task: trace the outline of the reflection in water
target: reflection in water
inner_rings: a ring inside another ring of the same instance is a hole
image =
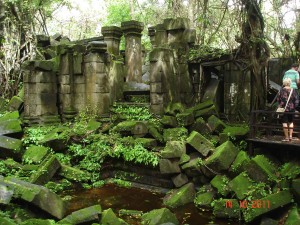
[[[134,216],[119,215],[119,211],[122,209],[131,210],[135,210],[145,212],[164,207],[162,200],[164,196],[164,194],[157,193],[142,189],[131,187],[133,188],[122,188],[112,184],[108,184],[98,189],[80,190],[65,193],[66,195],[70,195],[73,197],[69,202],[68,214],[74,211],[97,204],[101,205],[103,210],[110,208],[112,208],[116,215],[120,217],[130,224],[135,225],[141,224],[139,218]],[[226,220],[214,220],[211,212],[198,210],[192,203],[176,209],[171,209],[176,215],[181,224],[198,225],[212,225],[216,224],[221,225],[229,224],[233,225],[237,225],[240,223]]]

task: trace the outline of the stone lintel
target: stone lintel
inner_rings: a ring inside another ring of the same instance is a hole
[[[102,26],[101,32],[105,40],[106,39],[113,39],[120,40],[120,39],[123,34],[122,29],[120,27],[114,26],[104,26],[103,28]]]
[[[158,24],[155,26],[155,30],[156,32],[159,31],[166,31],[166,29],[164,25],[165,24]]]
[[[189,23],[190,23],[189,19],[187,18],[178,18],[174,19],[172,18],[168,18],[164,20],[163,24],[166,30],[180,30],[189,29],[190,27]]]
[[[142,32],[144,28],[144,24],[142,22],[134,21],[136,20],[132,20],[130,21],[126,21],[121,23],[121,28],[124,33],[126,36],[129,35],[134,35],[139,36],[143,35],[140,33]]]
[[[91,41],[93,42],[89,42],[87,46],[87,50],[91,52],[97,52],[101,53],[101,52],[103,53],[107,51],[107,44],[103,41]]]

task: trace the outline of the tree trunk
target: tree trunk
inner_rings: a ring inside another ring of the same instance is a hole
[[[246,69],[250,69],[251,73],[251,110],[260,109],[264,109],[266,101],[267,87],[267,81],[266,72],[267,62],[270,55],[270,51],[268,46],[265,40],[263,32],[264,28],[264,22],[257,0],[242,0],[243,5],[242,12],[245,16],[245,20],[243,25],[242,32],[241,42],[236,59],[239,61],[244,63]]]

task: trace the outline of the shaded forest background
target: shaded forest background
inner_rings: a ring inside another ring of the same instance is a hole
[[[73,41],[100,35],[101,26],[112,25],[120,26],[121,22],[133,19],[145,23],[144,35],[142,41],[146,49],[151,49],[150,42],[147,36],[147,27],[161,23],[165,18],[186,17],[190,19],[192,27],[196,29],[197,34],[196,45],[201,46],[201,51],[212,52],[216,49],[223,51],[236,52],[236,57],[245,67],[251,69],[254,83],[252,91],[254,95],[252,106],[260,109],[265,103],[266,84],[265,79],[265,68],[270,57],[280,57],[284,58],[291,57],[299,61],[300,24],[300,3],[296,0],[87,0],[83,1],[73,0],[0,0],[0,94],[4,97],[9,98],[17,93],[22,85],[22,73],[21,66],[25,61],[41,56],[36,47],[36,34],[52,35],[58,32]],[[80,4],[80,2],[90,3],[90,6]]]

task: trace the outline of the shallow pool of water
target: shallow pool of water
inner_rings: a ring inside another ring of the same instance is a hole
[[[101,205],[103,210],[110,208],[120,217],[130,224],[135,225],[141,224],[139,217],[119,215],[119,211],[122,209],[131,210],[136,210],[146,212],[164,207],[163,202],[164,194],[134,187],[128,188],[124,188],[111,184],[107,184],[100,188],[94,189],[70,191],[64,194],[73,196],[69,203],[68,213],[90,206],[97,204]],[[232,225],[239,225],[237,221],[215,219],[210,211],[202,211],[195,207],[194,204],[188,204],[173,210],[181,224],[198,225],[214,224],[223,225],[231,224]]]

